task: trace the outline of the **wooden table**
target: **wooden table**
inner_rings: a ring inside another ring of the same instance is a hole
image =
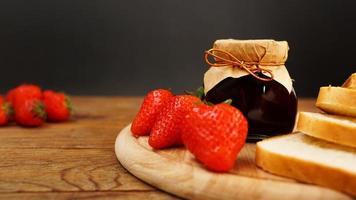
[[[25,128],[14,125],[0,128],[0,199],[115,199],[119,198],[126,199],[173,199],[177,198],[142,182],[127,172],[118,162],[114,153],[114,142],[119,131],[125,126],[131,122],[139,108],[142,98],[136,97],[73,97],[76,108],[75,118],[71,121],[66,123],[48,123],[39,128]],[[316,110],[313,106],[315,100],[309,99],[299,100],[299,110]]]

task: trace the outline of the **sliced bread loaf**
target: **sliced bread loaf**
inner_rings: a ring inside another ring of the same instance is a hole
[[[300,112],[298,117],[298,121],[296,126],[296,130],[304,133],[308,135],[336,143],[353,147],[356,147],[356,118],[331,115],[319,113],[304,112]]]
[[[356,89],[356,73],[352,73],[354,74],[351,74],[349,78],[346,80],[342,86],[343,87],[352,89]]]
[[[339,190],[347,193],[356,196],[356,149],[349,147],[339,145],[298,133],[270,138],[257,143],[256,154],[256,164],[263,169],[269,172],[279,175],[296,179],[300,181],[319,185]]]
[[[322,110],[328,113],[347,116],[356,117],[356,89],[345,88],[341,87],[334,87],[328,86],[330,87],[321,87],[319,91],[319,94],[317,99],[316,106]]]

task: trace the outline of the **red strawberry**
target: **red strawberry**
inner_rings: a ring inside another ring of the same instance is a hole
[[[25,126],[38,126],[42,125],[46,117],[46,114],[44,105],[42,101],[38,99],[30,98],[31,99],[26,99],[20,102],[18,102],[14,108],[15,112],[15,119],[18,124]]]
[[[182,139],[188,150],[201,162],[209,169],[218,172],[224,172],[230,170],[233,166],[238,154],[245,142],[248,128],[247,121],[241,112],[232,106],[224,103],[213,106],[210,106],[202,104],[195,107],[186,115],[182,128]]]
[[[151,146],[156,149],[160,149],[176,145],[182,144],[181,137],[181,131],[180,127],[183,120],[185,116],[197,103],[201,102],[199,98],[191,95],[180,95],[171,98],[168,103],[164,105],[153,127],[148,141]]]
[[[40,87],[36,85],[30,84],[23,84],[9,91],[6,97],[7,100],[12,103],[15,108],[16,105],[14,104],[20,103],[25,100],[34,98],[35,99],[42,99],[42,92]]]
[[[134,120],[131,127],[131,131],[135,136],[139,136],[148,135],[150,132],[162,107],[173,95],[170,91],[162,89],[157,89],[148,93],[144,99],[144,100],[139,111]]]
[[[0,97],[0,126],[2,126],[7,125],[10,120],[13,113],[13,112],[12,108],[11,103],[5,102],[3,98],[4,97]]]
[[[63,93],[55,92],[51,90],[47,90],[43,92],[43,101],[45,105],[45,109],[47,114],[47,119],[50,121],[56,122],[60,122],[68,120],[70,118],[72,109],[72,103],[69,97],[67,96]]]

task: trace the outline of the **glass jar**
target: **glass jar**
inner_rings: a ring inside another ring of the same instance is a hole
[[[297,97],[293,88],[293,84],[288,72],[284,64],[287,59],[289,47],[287,41],[263,40],[243,40],[226,39],[215,41],[213,48],[205,52],[205,58],[210,67],[204,76],[205,100],[214,104],[223,102],[228,99],[232,99],[232,105],[239,109],[247,119],[249,127],[248,138],[249,141],[257,141],[271,136],[288,133],[293,131],[297,110]],[[207,56],[213,57],[215,62],[211,62]]]
[[[210,90],[208,92],[205,97],[206,102],[219,103],[228,99],[232,99],[232,105],[239,109],[244,115],[247,118],[249,127],[248,138],[249,141],[256,141],[268,137],[293,131],[297,110],[297,97],[293,88],[290,92],[281,84],[274,80],[268,82],[259,80],[250,75],[246,75],[238,78],[229,77],[220,82]]]

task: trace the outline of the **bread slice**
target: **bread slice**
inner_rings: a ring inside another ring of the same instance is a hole
[[[303,182],[315,184],[335,189],[356,196],[356,149],[339,145],[298,133],[270,138],[257,143],[256,154],[256,164],[263,169],[269,172],[279,175],[296,179]]]
[[[332,142],[353,147],[356,147],[356,118],[339,116],[318,113],[304,112],[300,112],[298,117],[298,121],[296,127],[296,131],[299,131],[311,136],[326,140]]]
[[[342,115],[347,116],[356,117],[356,89],[352,89],[340,87],[334,87],[328,86],[330,87],[321,87],[319,91],[319,93],[316,104],[317,107],[326,112],[332,114]]]
[[[356,89],[356,73],[352,73],[354,74],[351,74],[349,78],[346,80],[342,86],[343,87],[352,89]]]

